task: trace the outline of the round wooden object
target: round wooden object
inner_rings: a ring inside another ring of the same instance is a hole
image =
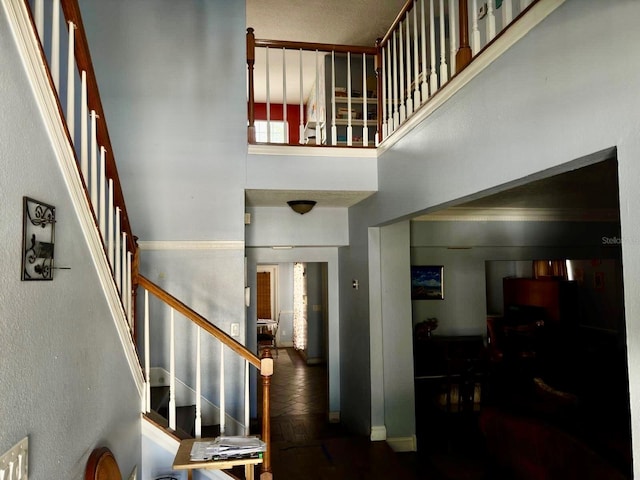
[[[111,451],[107,447],[95,448],[89,458],[87,463],[85,475],[85,480],[123,480],[116,460]]]

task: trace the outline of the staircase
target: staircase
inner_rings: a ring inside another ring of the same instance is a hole
[[[265,394],[261,412],[263,420],[261,435],[267,446],[261,465],[261,479],[272,479],[270,462],[269,383],[274,366],[268,350],[261,360],[231,337],[177,299],[139,274],[139,251],[129,221],[99,93],[77,0],[5,0],[9,19],[37,101],[70,192],[74,206],[87,240],[136,386],[140,395],[144,421],[156,428],[174,443],[187,438],[213,437],[223,433],[229,435],[245,435],[249,433],[250,368],[256,368],[261,377]],[[154,308],[161,304],[160,318],[171,318],[171,347],[168,385],[151,385],[151,336],[149,302],[150,294],[154,297]],[[177,407],[174,313],[179,313],[197,333],[194,348],[196,355],[195,365],[179,365],[188,378],[195,378],[193,400]],[[136,325],[137,289],[145,291],[144,324]],[[243,386],[230,391],[225,393],[226,383]],[[245,414],[242,420],[234,419],[228,412]],[[217,422],[207,422],[215,416],[209,412],[217,409]],[[241,380],[225,381],[225,375]],[[215,350],[219,355],[218,359],[209,355]]]

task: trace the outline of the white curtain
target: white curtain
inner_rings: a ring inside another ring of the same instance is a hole
[[[295,349],[304,351],[307,347],[307,288],[306,267],[306,263],[294,263],[294,292],[293,299],[294,307],[293,330],[293,344]]]

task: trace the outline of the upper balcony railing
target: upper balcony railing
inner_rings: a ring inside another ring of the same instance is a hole
[[[376,146],[391,136],[488,45],[538,0],[499,0],[484,3],[477,0],[408,0],[383,38],[378,40],[375,47],[353,46],[255,39],[253,28],[247,30],[248,98],[248,143],[311,144],[321,146],[350,146],[367,147]]]

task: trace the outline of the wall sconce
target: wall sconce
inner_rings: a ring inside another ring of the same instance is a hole
[[[309,212],[316,205],[316,201],[308,200],[293,200],[287,202],[293,211],[302,215]]]
[[[22,280],[53,280],[53,275],[55,220],[55,207],[27,197],[23,197],[23,235]]]

